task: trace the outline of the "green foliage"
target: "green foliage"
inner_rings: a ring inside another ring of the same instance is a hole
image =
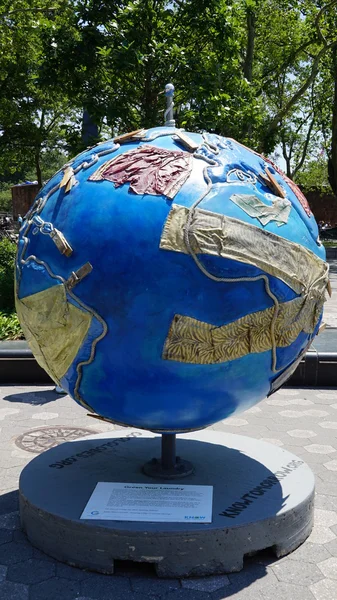
[[[0,241],[0,310],[10,312],[14,311],[14,270],[17,245],[6,238],[5,238]]]
[[[329,175],[335,170],[337,187],[337,135],[332,135],[333,126],[337,130],[337,87],[334,95],[333,86],[337,71],[337,32],[336,0],[270,0],[118,0],[103,3],[96,0],[55,0],[49,5],[39,0],[0,1],[0,181],[17,182],[29,178],[41,182],[49,177],[47,157],[74,154],[83,149],[81,117],[83,109],[87,110],[101,131],[107,125],[113,135],[143,126],[148,127],[163,123],[165,99],[161,94],[167,81],[173,81],[177,91],[175,99],[177,125],[193,131],[206,130],[235,138],[252,147],[269,154],[281,145],[289,175],[299,177],[318,146],[323,146],[329,159]]]
[[[17,0],[11,10],[11,3],[0,1],[0,45],[1,49],[0,70],[0,172],[15,179],[17,173],[21,173],[21,178],[25,178],[28,171],[35,170],[33,179],[42,184],[43,175],[41,165],[42,155],[56,149],[62,151],[65,143],[61,133],[62,129],[76,111],[73,98],[71,102],[62,89],[52,84],[46,75],[48,68],[48,57],[53,50],[53,37],[54,23],[60,13],[65,20],[71,3],[63,0],[55,0],[51,9],[44,8],[42,3],[35,0]]]
[[[24,337],[20,324],[17,317],[16,313],[10,313],[10,314],[0,311],[0,341],[5,340],[12,340],[23,339]]]
[[[1,185],[0,183],[0,212],[11,212],[12,205],[11,190],[9,185]]]
[[[328,167],[326,158],[322,156],[308,161],[301,171],[300,170],[296,176],[295,181],[304,191],[317,190],[321,192],[331,192],[328,176]]]

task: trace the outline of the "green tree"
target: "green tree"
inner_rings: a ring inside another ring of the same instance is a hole
[[[35,177],[41,186],[43,178],[41,167],[41,160],[44,153],[57,150],[62,151],[65,143],[62,133],[65,126],[72,118],[74,110],[69,99],[63,91],[54,87],[46,76],[48,52],[54,50],[53,33],[55,21],[60,18],[65,19],[70,7],[66,0],[55,0],[52,7],[35,0],[17,0],[13,10],[10,2],[0,2],[0,43],[2,51],[0,62],[0,159],[1,171],[7,176],[18,172],[25,173],[34,167]]]

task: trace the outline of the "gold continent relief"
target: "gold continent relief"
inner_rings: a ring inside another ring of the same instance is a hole
[[[74,360],[89,330],[93,315],[77,307],[68,301],[64,284],[59,284],[42,291],[20,299],[16,296],[16,309],[26,338],[40,366],[45,369],[54,381],[59,381],[64,375]]]
[[[214,364],[234,360],[252,353],[261,353],[272,349],[273,345],[272,335],[274,331],[275,347],[285,347],[293,343],[301,332],[312,333],[317,325],[322,307],[311,300],[305,301],[302,297],[280,304],[276,315],[274,327],[275,307],[249,314],[231,323],[218,327],[186,316],[176,315],[173,320],[164,346],[163,355],[164,359],[197,364]]]

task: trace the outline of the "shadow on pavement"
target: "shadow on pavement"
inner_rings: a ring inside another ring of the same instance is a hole
[[[56,393],[55,390],[47,389],[43,390],[28,392],[20,392],[4,396],[2,400],[14,403],[21,403],[39,406],[55,401],[64,396]]]

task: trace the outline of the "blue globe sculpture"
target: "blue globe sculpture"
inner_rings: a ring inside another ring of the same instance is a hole
[[[82,153],[56,174],[40,192],[21,226],[16,271],[16,304],[23,331],[40,365],[84,408],[114,422],[162,432],[177,432],[203,428],[251,406],[277,389],[290,376],[319,329],[326,292],[329,285],[325,251],[319,240],[316,222],[302,193],[271,162],[233,140],[210,134],[187,133],[172,126],[139,131],[104,142]]]

